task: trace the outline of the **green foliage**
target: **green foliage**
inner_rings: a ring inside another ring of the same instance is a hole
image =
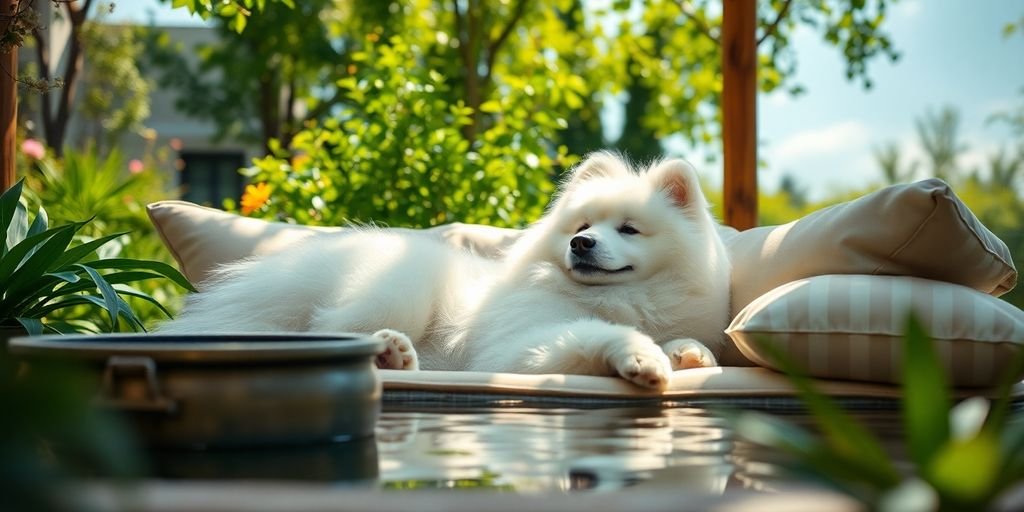
[[[334,81],[344,73],[349,60],[345,50],[349,45],[337,35],[335,25],[344,14],[333,8],[331,0],[310,0],[296,4],[277,2],[268,3],[261,14],[249,18],[244,32],[238,33],[235,26],[225,18],[218,18],[216,42],[186,48],[158,29],[150,30],[146,39],[147,64],[154,67],[162,87],[179,90],[180,94],[175,103],[176,108],[186,115],[211,119],[217,128],[214,141],[226,138],[264,144],[275,138],[288,142],[305,120],[321,117],[336,103]],[[309,108],[304,116],[297,115],[299,100],[304,101]]]
[[[162,83],[180,89],[179,107],[191,115],[214,120],[220,133],[260,138],[268,150],[270,138],[278,138],[285,149],[304,119],[320,124],[337,113],[332,107],[347,94],[333,84],[349,76],[352,55],[363,50],[367,35],[382,42],[397,34],[408,44],[419,62],[444,76],[449,85],[446,100],[451,106],[460,101],[473,110],[463,132],[472,143],[488,126],[480,107],[506,93],[520,77],[539,83],[535,93],[551,97],[542,114],[567,121],[550,145],[566,145],[571,153],[580,154],[597,148],[614,147],[642,159],[662,154],[659,139],[676,134],[697,145],[716,140],[720,122],[718,105],[721,88],[720,1],[641,0],[612,3],[610,8],[596,7],[580,0],[551,0],[546,2],[477,0],[454,2],[431,0],[368,2],[320,0],[295,4],[294,10],[267,3],[265,16],[250,17],[246,30],[238,35],[230,17],[220,17],[221,42],[198,48],[199,69],[154,44],[151,54],[156,65],[164,69]],[[803,87],[790,81],[797,66],[789,38],[799,25],[810,25],[821,32],[827,45],[838,47],[848,65],[847,75],[868,85],[867,64],[877,57],[897,58],[884,25],[887,0],[761,1],[758,10],[760,88],[765,91],[783,88],[796,95]],[[599,112],[609,97],[626,100],[625,129],[618,140],[604,141]],[[174,3],[204,14],[203,2],[178,0]],[[296,98],[309,101],[309,109],[299,109]]]
[[[44,205],[52,223],[71,223],[81,219],[92,218],[89,223],[81,227],[78,235],[85,239],[96,239],[112,233],[123,233],[99,249],[99,256],[158,261],[169,264],[174,263],[157,235],[145,209],[145,205],[171,196],[166,181],[169,177],[151,165],[156,156],[147,156],[142,172],[128,172],[122,156],[116,150],[101,158],[92,148],[81,152],[67,149],[63,160],[42,159],[31,163],[31,169],[26,175],[27,194],[34,205]],[[129,299],[137,316],[147,327],[166,317],[163,308],[175,312],[183,301],[181,288],[167,280],[149,280],[137,283],[139,289],[157,300],[162,307],[140,300]],[[57,318],[80,318],[89,314],[88,308],[72,308],[56,313]]]
[[[143,50],[139,29],[90,21],[84,24],[81,32],[82,44],[89,50],[89,58],[82,81],[83,93],[75,106],[87,124],[93,144],[107,148],[127,132],[142,133],[143,123],[150,115],[150,93],[153,85],[142,77],[137,63]]]
[[[478,222],[507,226],[518,226],[538,217],[551,191],[556,166],[570,163],[563,147],[552,155],[546,143],[566,121],[544,113],[544,105],[552,101],[536,89],[546,77],[514,79],[506,91],[480,106],[490,123],[474,143],[467,139],[462,128],[470,124],[473,111],[460,102],[448,102],[449,86],[445,76],[421,64],[415,47],[397,36],[384,44],[370,44],[367,51],[353,54],[358,73],[337,83],[346,93],[346,101],[336,117],[297,134],[289,151],[276,146],[274,155],[259,160],[246,172],[254,182],[266,182],[271,190],[270,202],[258,212],[258,216],[307,224],[333,224],[382,218],[392,225],[423,227],[455,221]]]
[[[273,5],[279,3],[293,8],[295,4],[294,0],[170,0],[173,8],[185,8],[191,13],[205,19],[215,16],[224,19],[233,30],[240,33],[246,29],[251,14],[254,9],[260,11],[266,9],[268,4]]]
[[[730,415],[738,434],[756,443],[779,449],[790,456],[788,463],[791,470],[821,481],[845,492],[874,508],[897,499],[897,495],[908,494],[917,501],[915,509],[964,510],[987,510],[1000,495],[1024,479],[1024,423],[1010,418],[1011,386],[1024,371],[1024,350],[1019,351],[1010,371],[1004,376],[994,405],[982,398],[970,398],[952,408],[947,377],[939,362],[936,348],[913,315],[908,321],[904,342],[903,373],[903,401],[904,437],[914,470],[911,475],[902,475],[889,459],[877,439],[822,392],[818,391],[803,371],[769,340],[757,341],[772,362],[782,369],[806,406],[821,433],[819,437],[779,419],[758,413],[746,412]]]
[[[0,250],[0,325],[19,324],[32,335],[44,332],[94,332],[100,330],[117,331],[123,319],[128,329],[145,329],[124,297],[135,297],[163,309],[157,300],[129,285],[154,279],[168,279],[188,290],[194,289],[177,270],[165,263],[124,258],[97,258],[97,251],[124,233],[115,233],[74,244],[75,237],[90,221],[86,221],[50,227],[46,210],[40,207],[30,222],[28,208],[20,201],[24,182],[20,181],[0,197],[0,227],[4,240]],[[53,321],[56,312],[83,305],[105,312],[107,319],[94,315],[87,319]]]

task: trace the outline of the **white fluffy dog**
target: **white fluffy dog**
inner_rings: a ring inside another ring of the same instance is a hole
[[[573,171],[544,217],[525,231],[500,260],[489,259],[450,246],[426,234],[367,229],[314,237],[286,251],[225,266],[192,297],[180,317],[162,326],[161,331],[187,333],[297,331],[374,333],[388,344],[377,365],[388,368],[617,375],[646,388],[665,388],[674,369],[715,365],[728,320],[729,262],[692,167],[682,160],[662,161],[639,173],[611,153],[593,153]]]

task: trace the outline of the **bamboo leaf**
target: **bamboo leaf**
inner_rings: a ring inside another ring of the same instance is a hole
[[[911,458],[922,470],[928,467],[942,446],[949,441],[950,434],[949,413],[951,406],[948,381],[934,345],[925,333],[916,316],[912,314],[907,320],[904,346],[903,365],[903,411],[904,429]]]

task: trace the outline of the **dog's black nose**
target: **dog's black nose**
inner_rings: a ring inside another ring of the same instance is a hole
[[[585,254],[596,245],[596,241],[593,237],[585,235],[577,235],[572,238],[570,242],[570,246],[572,253],[578,256],[581,256]]]

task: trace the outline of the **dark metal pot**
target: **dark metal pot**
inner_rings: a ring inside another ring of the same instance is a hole
[[[83,363],[95,368],[98,405],[122,412],[136,424],[140,435],[150,444],[173,447],[232,447],[303,444],[372,437],[379,412],[382,390],[373,359],[384,348],[381,341],[361,335],[261,334],[216,335],[121,334],[97,336],[42,336],[13,338],[8,350],[28,362],[47,359]]]

